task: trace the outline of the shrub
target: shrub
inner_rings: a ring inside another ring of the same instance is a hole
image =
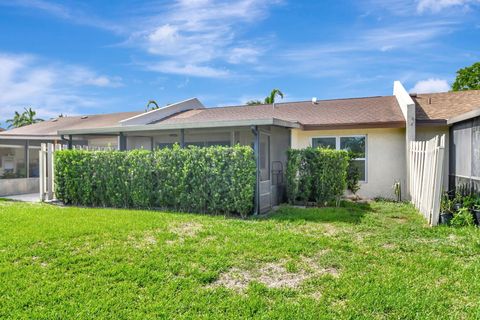
[[[347,171],[349,158],[347,151],[315,148],[310,147],[302,150],[296,150],[292,149],[288,151],[288,155],[287,170],[286,174],[287,178],[287,196],[290,203],[301,202],[306,203],[313,200],[318,205],[325,205],[334,202],[338,203],[339,198],[342,196],[346,188]]]
[[[185,149],[176,146],[155,151],[135,150],[126,152],[114,151],[96,151],[66,150],[55,152],[55,163],[56,194],[58,199],[70,204],[90,206],[145,208],[157,207],[191,212],[248,215],[253,209],[253,204],[256,176],[256,169],[253,151],[250,147],[211,147],[207,148],[191,147]]]
[[[347,189],[351,191],[354,195],[357,193],[360,188],[359,182],[360,176],[360,171],[358,167],[354,165],[354,159],[357,158],[357,154],[353,152],[349,152],[348,155],[348,159],[347,180]]]
[[[454,213],[454,215],[450,222],[450,225],[454,227],[459,227],[472,226],[474,225],[474,221],[473,216],[470,211],[469,209],[464,207],[465,208],[461,208],[458,212]]]

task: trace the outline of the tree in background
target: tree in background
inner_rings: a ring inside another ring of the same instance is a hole
[[[158,104],[155,100],[149,100],[146,106],[146,107],[145,111],[147,112],[148,111],[155,110],[160,108]],[[153,107],[150,106],[153,105]]]
[[[37,118],[36,117],[36,112],[30,108],[25,108],[23,113],[20,114],[18,111],[15,111],[14,117],[11,119],[9,119],[5,122],[8,124],[8,128],[17,128],[28,125],[44,121],[43,119]]]
[[[452,90],[455,91],[476,90],[480,90],[480,62],[477,62],[472,65],[468,67],[463,68],[457,71],[457,75],[455,80],[452,86]]]
[[[273,89],[270,94],[270,95],[265,98],[263,103],[259,100],[251,100],[246,102],[246,105],[257,105],[268,104],[272,104],[276,102],[276,98],[279,97],[283,99],[284,96],[282,92],[278,89]]]
[[[276,102],[276,98],[277,96],[282,98],[282,100],[284,96],[282,92],[278,89],[273,89],[270,94],[270,95],[265,98],[264,103],[267,104],[272,104]]]
[[[246,102],[246,105],[250,105],[248,106],[255,105],[259,105],[264,104],[259,100],[250,100]]]

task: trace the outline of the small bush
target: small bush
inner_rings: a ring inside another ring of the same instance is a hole
[[[458,212],[454,213],[454,215],[450,222],[450,225],[454,227],[461,227],[472,226],[474,225],[474,221],[473,216],[468,208],[461,208]]]
[[[351,191],[354,195],[360,190],[360,186],[359,182],[360,176],[360,171],[358,167],[354,165],[354,161],[356,157],[357,159],[357,154],[353,152],[349,152],[348,155],[348,159],[347,180],[347,189]]]
[[[184,149],[176,147],[153,151],[135,150],[126,152],[114,151],[96,151],[66,150],[55,152],[55,163],[56,194],[58,199],[70,204],[90,206],[146,208],[157,207],[191,212],[246,215],[252,212],[256,178],[256,168],[253,150],[249,147],[213,147],[205,148],[191,147]]]
[[[334,202],[338,203],[339,198],[342,196],[347,186],[346,182],[349,157],[347,151],[315,148],[310,147],[302,150],[295,150],[293,149],[288,151],[287,176],[287,196],[290,203],[301,202],[305,203],[313,201],[318,205],[325,205]]]

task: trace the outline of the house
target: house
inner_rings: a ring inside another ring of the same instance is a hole
[[[149,149],[168,147],[176,143],[182,146],[195,145],[200,146],[241,144],[253,146],[257,154],[259,210],[263,211],[280,202],[283,196],[287,149],[322,146],[338,149],[350,148],[360,154],[355,163],[361,171],[361,188],[358,194],[363,197],[393,197],[392,185],[398,180],[405,188],[407,184],[407,145],[410,140],[427,140],[438,134],[449,136],[448,120],[476,108],[458,93],[451,92],[442,94],[420,95],[409,94],[399,82],[394,82],[393,95],[358,98],[291,102],[252,106],[235,106],[207,108],[196,98],[183,101],[152,111],[60,118],[0,133],[0,155],[5,145],[16,145],[22,150],[10,157],[16,163],[14,172],[22,172],[19,167],[27,173],[25,179],[35,179],[35,155],[24,150],[35,150],[42,141],[60,141],[71,146],[75,144],[94,146],[108,146],[123,150],[140,148]],[[444,188],[448,188],[448,159],[445,168]],[[473,92],[471,97],[480,97],[480,92]],[[12,164],[6,169],[12,171]]]

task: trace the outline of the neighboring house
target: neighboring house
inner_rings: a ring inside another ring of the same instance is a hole
[[[473,191],[480,192],[480,108],[479,108],[453,118],[449,120],[451,141],[450,139],[450,188],[461,186],[468,188]],[[480,99],[477,99],[477,105],[480,106]]]
[[[417,139],[426,140],[436,135],[445,133],[448,140],[449,132],[447,120],[469,111],[473,106],[459,97],[464,97],[461,93],[449,93],[425,95],[410,95],[399,82],[394,82],[394,95],[390,96],[310,101],[279,103],[266,105],[205,108],[197,98],[191,99],[148,112],[60,118],[0,133],[0,151],[5,139],[22,146],[22,142],[38,147],[38,141],[62,140],[64,144],[80,144],[115,147],[121,150],[140,148],[150,149],[167,147],[177,143],[182,146],[195,145],[199,146],[240,144],[253,146],[257,153],[259,175],[258,188],[260,211],[265,211],[281,200],[284,188],[284,176],[286,168],[286,152],[288,148],[303,148],[309,146],[319,146],[340,149],[350,148],[360,155],[355,162],[361,173],[361,183],[360,196],[371,198],[379,196],[393,198],[392,184],[396,181],[400,181],[404,189],[407,184],[407,142]],[[469,97],[480,97],[480,91],[470,92]],[[445,168],[445,188],[448,181],[448,164]]]
[[[116,125],[120,120],[142,113],[140,112],[123,112],[113,114],[101,115],[66,117],[62,117],[10,130],[4,131],[0,133],[0,196],[15,194],[39,192],[39,152],[41,143],[49,142],[54,143],[65,143],[57,131],[61,129],[89,127],[94,128]],[[117,136],[110,137],[106,136],[97,137],[95,136],[85,136],[85,138],[75,141],[75,144],[82,145],[87,144],[91,146],[111,146],[116,149],[117,143]]]

